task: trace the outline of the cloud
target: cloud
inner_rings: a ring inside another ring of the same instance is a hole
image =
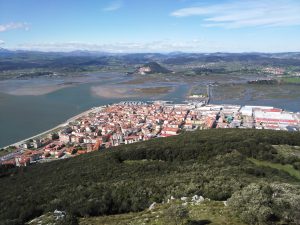
[[[107,7],[103,8],[103,11],[114,11],[119,10],[122,6],[123,5],[122,1],[113,1],[115,2],[111,2]]]
[[[201,6],[184,8],[175,11],[171,13],[171,16],[178,17],[202,16],[202,25],[206,27],[213,27],[236,28],[251,27],[262,26],[267,27],[296,26],[300,25],[300,0],[246,0],[242,1],[238,0],[234,0],[227,3]]]
[[[115,53],[128,53],[159,52],[184,51],[190,52],[209,51],[215,51],[219,50],[220,45],[203,39],[196,39],[192,40],[184,40],[180,41],[170,40],[162,40],[147,42],[127,42],[105,43],[101,44],[73,42],[61,43],[49,42],[51,43],[27,43],[19,45],[16,49],[25,50],[50,51],[59,51],[68,52],[76,50],[99,51]]]
[[[226,42],[219,40],[219,41],[206,38],[195,38],[197,39],[181,40],[167,39],[145,42],[125,42],[103,43],[94,43],[70,42],[25,43],[19,45],[13,48],[8,48],[12,50],[25,50],[51,52],[69,52],[78,50],[96,52],[121,53],[164,53],[177,51],[194,53],[227,52],[278,52],[299,51],[299,46],[291,45],[279,45],[275,42],[253,42],[239,43],[234,41]]]
[[[4,45],[6,43],[2,40],[0,40],[0,45]]]
[[[0,25],[0,32],[4,32],[9,30],[22,29],[27,30],[29,29],[29,25],[26,23],[21,22],[15,23],[17,22],[11,22],[13,23],[1,24]]]

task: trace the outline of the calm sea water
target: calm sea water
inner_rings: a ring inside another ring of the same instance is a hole
[[[91,92],[91,87],[97,85],[104,84],[108,81],[98,82],[86,84],[81,84],[77,86],[65,88],[45,95],[37,96],[14,96],[0,93],[0,146],[5,146],[18,141],[37,134],[41,132],[49,129],[65,121],[69,118],[82,112],[92,107],[118,102],[130,99],[111,99],[94,96]],[[291,101],[276,99],[278,100],[265,100],[257,101],[245,100],[228,101],[224,101],[220,102],[212,100],[212,103],[222,103],[239,104],[243,105],[247,104],[254,105],[271,105],[287,109],[293,111],[300,111],[300,99],[297,98],[298,104],[291,100]],[[174,92],[170,93],[159,99],[177,102],[182,102],[184,99],[190,87],[186,84],[182,84],[177,87]],[[155,96],[152,98],[132,98],[129,100],[140,100],[144,101],[149,100],[154,100]]]

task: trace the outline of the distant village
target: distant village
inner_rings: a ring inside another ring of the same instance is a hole
[[[28,140],[16,146],[11,146],[8,148],[14,148],[12,152],[0,158],[1,165],[18,166],[27,166],[31,164],[47,162],[55,160],[68,158],[87,153],[121,145],[134,143],[149,140],[155,138],[160,138],[178,135],[182,132],[188,132],[198,130],[217,128],[249,128],[294,131],[300,131],[300,113],[288,112],[278,108],[263,106],[218,105],[212,105],[201,102],[188,102],[184,104],[174,104],[164,101],[157,101],[149,103],[137,102],[129,102],[131,101],[96,108],[86,114],[82,114],[70,121],[56,132],[51,132],[38,138]]]

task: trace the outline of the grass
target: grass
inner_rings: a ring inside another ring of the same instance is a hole
[[[164,94],[169,93],[173,89],[175,88],[169,87],[149,87],[147,88],[136,88],[135,91],[143,94]]]
[[[298,146],[281,145],[276,145],[272,146],[278,151],[278,153],[284,157],[288,157],[293,156],[300,158],[300,147]]]
[[[229,207],[225,207],[223,202],[215,201],[207,201],[199,205],[189,206],[189,210],[190,216],[192,221],[197,221],[199,222],[194,224],[200,224],[223,225],[229,224],[232,225],[243,224],[239,219],[231,215]],[[204,223],[204,221],[210,222],[211,223]]]
[[[139,225],[143,224],[148,225],[158,225],[173,224],[173,221],[168,221],[167,212],[168,208],[175,205],[180,205],[184,202],[177,200],[171,203],[161,204],[157,204],[152,212],[148,209],[141,212],[135,213],[130,213],[118,215],[98,217],[84,218],[80,218],[80,225],[86,225],[90,224],[99,225],[121,225],[126,224],[135,225]],[[202,203],[198,205],[193,205],[190,203],[186,206],[189,212],[189,219],[187,219],[191,222],[186,224],[197,224],[224,225],[228,224],[233,225],[243,225],[243,223],[237,218],[231,215],[229,207],[225,207],[223,202],[215,201],[209,201],[207,200]]]
[[[272,163],[267,161],[263,161],[252,158],[248,158],[251,162],[258,166],[268,167],[279,170],[285,172],[294,177],[300,180],[300,171],[294,169],[292,165],[284,165],[277,163]]]
[[[289,84],[300,84],[300,77],[285,77],[287,78],[283,78],[282,81]]]

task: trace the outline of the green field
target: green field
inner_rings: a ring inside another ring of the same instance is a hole
[[[274,145],[273,147],[277,150],[279,154],[280,154],[284,157],[286,158],[289,157],[295,157],[300,158],[300,146],[296,146],[282,145]]]
[[[285,77],[287,78],[283,78],[282,80],[284,83],[293,84],[300,84],[300,77]]]
[[[294,168],[293,166],[289,164],[285,165],[278,163],[274,163],[266,161],[258,160],[257,160],[253,158],[249,158],[249,160],[258,166],[269,167],[281,171],[285,172],[294,177],[300,180],[300,171],[295,169]]]

